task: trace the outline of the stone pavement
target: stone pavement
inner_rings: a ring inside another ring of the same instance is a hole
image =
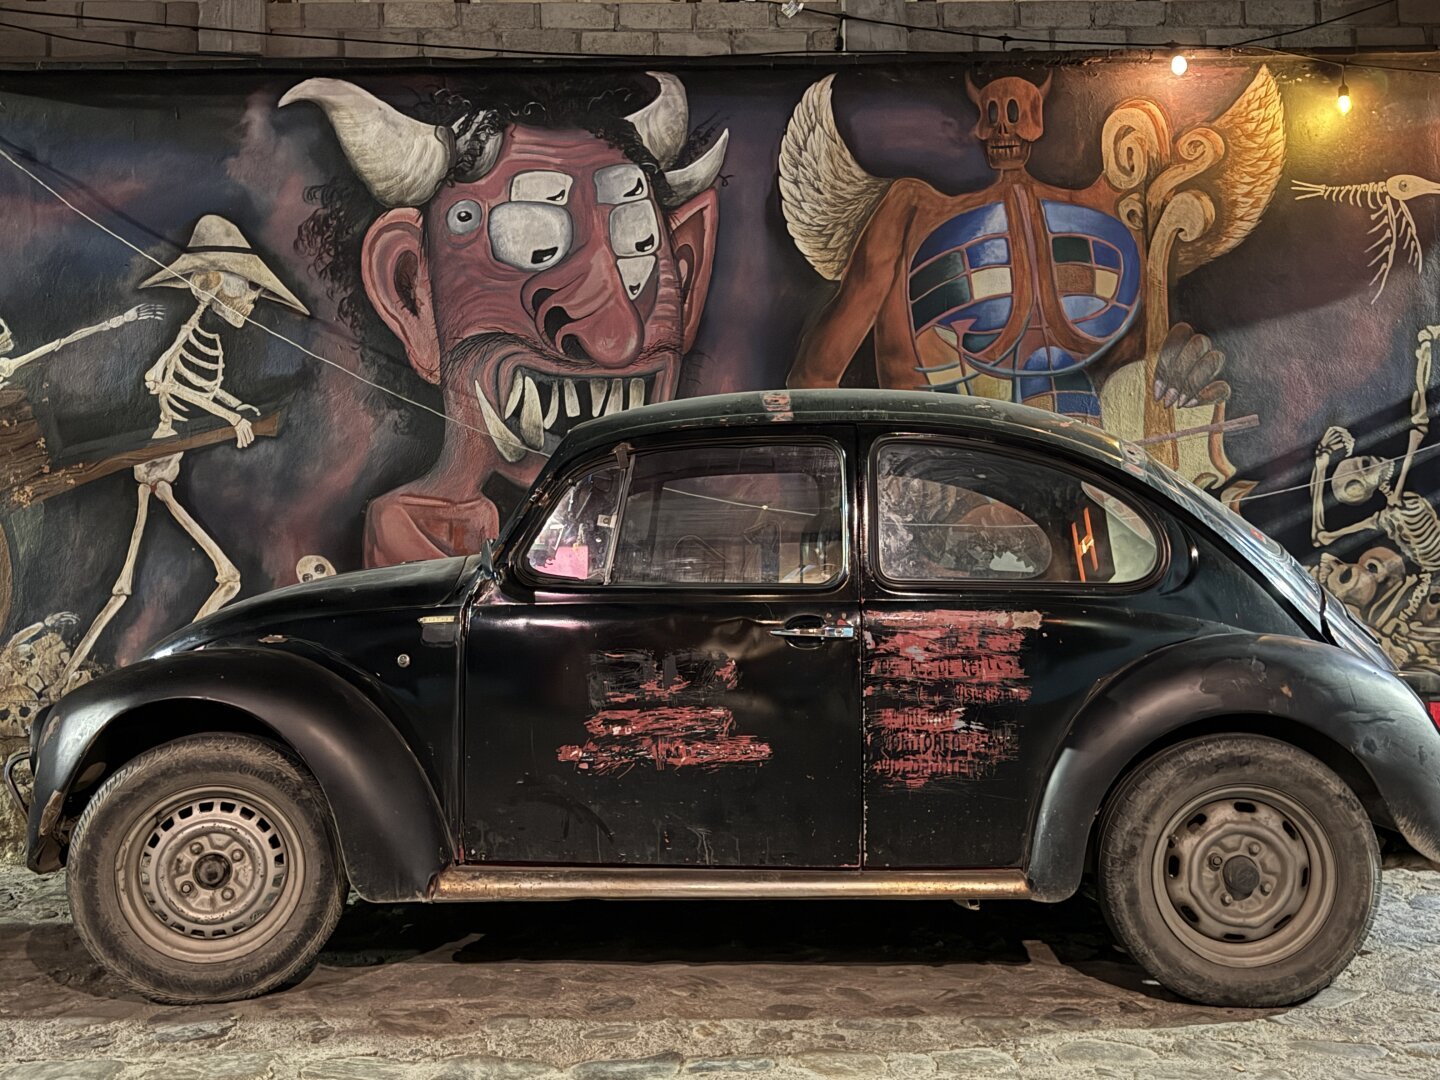
[[[315,973],[297,987],[253,1002],[190,1008],[155,1006],[129,993],[94,966],[69,924],[61,878],[42,879],[0,866],[0,1080],[591,1080],[859,1078],[1141,1078],[1148,1080],[1402,1080],[1440,1077],[1440,872],[1399,866],[1386,870],[1381,911],[1368,947],[1334,986],[1298,1009],[1259,1011],[1205,1008],[1171,999],[1110,945],[1094,907],[1082,899],[1064,905],[994,904],[977,913],[933,902],[530,904],[390,908],[353,904]]]

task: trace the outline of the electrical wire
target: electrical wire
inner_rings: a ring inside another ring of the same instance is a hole
[[[14,158],[4,147],[0,147],[0,157],[51,195],[70,210],[193,291],[215,303],[225,306],[217,295],[195,286],[190,280],[113,230],[77,206],[33,171]],[[245,315],[242,321],[291,346],[306,356],[325,364],[378,391],[413,407],[432,414],[447,422],[487,438],[491,438],[489,432],[452,417],[441,411],[372,380],[340,363],[319,354],[279,332]]]

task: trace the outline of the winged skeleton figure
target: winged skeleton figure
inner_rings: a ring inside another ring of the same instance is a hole
[[[977,88],[967,75],[967,92],[980,113],[974,130],[997,177],[983,190],[948,197],[918,179],[885,179],[868,174],[839,135],[832,107],[833,74],[810,87],[792,114],[781,146],[779,166],[782,207],[791,237],[819,274],[838,283],[838,290],[802,343],[789,380],[792,386],[836,385],[865,338],[873,331],[879,385],[1015,400],[1065,413],[1141,443],[1203,485],[1219,489],[1235,475],[1222,446],[1225,432],[1255,425],[1256,417],[1225,419],[1230,387],[1219,377],[1226,359],[1207,337],[1169,319],[1170,282],[1236,247],[1255,227],[1274,196],[1284,155],[1283,107],[1273,76],[1263,66],[1240,96],[1215,120],[1176,133],[1162,107],[1146,98],[1125,100],[1108,115],[1102,131],[1103,172],[1089,187],[1071,190],[1043,183],[1026,171],[1031,148],[1044,135],[1043,104],[1051,86],[1009,76]],[[1254,486],[1236,483],[1225,494],[1233,502]]]

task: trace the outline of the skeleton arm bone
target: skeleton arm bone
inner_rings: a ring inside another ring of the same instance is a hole
[[[1415,454],[1428,433],[1429,419],[1426,393],[1431,372],[1431,343],[1423,340],[1416,352],[1417,361],[1416,372],[1416,388],[1412,395],[1411,429],[1406,453],[1397,479],[1390,497],[1391,502],[1398,501],[1403,491]]]
[[[254,441],[253,431],[249,420],[213,400],[211,396],[173,383],[168,390],[170,396],[194,404],[216,416],[225,420],[235,429],[237,446],[244,448]]]
[[[239,412],[250,410],[258,416],[260,412],[258,407],[244,402],[240,399],[222,389],[216,389],[215,398],[225,405]]]
[[[98,333],[117,329],[126,324],[141,319],[153,319],[161,317],[162,309],[155,305],[138,305],[123,314],[75,331],[64,337],[50,342],[18,357],[0,359],[0,381],[10,378],[21,367],[51,354],[71,344]]]
[[[1312,542],[1317,548],[1330,543],[1334,535],[1325,531],[1324,524],[1323,488],[1332,453],[1343,452],[1343,456],[1348,456],[1353,450],[1354,445],[1353,438],[1346,429],[1332,425],[1324,434],[1315,451],[1315,462],[1310,483],[1312,499]]]

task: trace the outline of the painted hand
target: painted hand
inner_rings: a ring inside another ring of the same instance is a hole
[[[140,320],[157,320],[163,317],[165,311],[161,306],[154,304],[142,304],[129,309],[122,317],[124,322],[128,323]]]
[[[1316,452],[1317,457],[1323,454],[1332,454],[1343,451],[1346,457],[1354,452],[1354,438],[1347,429],[1337,426],[1331,426],[1326,431],[1317,445]]]
[[[254,440],[253,428],[249,420],[242,418],[233,425],[237,448],[247,448]]]
[[[1160,348],[1156,371],[1156,377],[1152,390],[1155,400],[1177,407],[1193,407],[1227,401],[1232,393],[1229,384],[1218,377],[1225,363],[1225,355],[1213,346],[1208,336],[1195,333],[1187,323],[1178,323],[1171,328]]]

